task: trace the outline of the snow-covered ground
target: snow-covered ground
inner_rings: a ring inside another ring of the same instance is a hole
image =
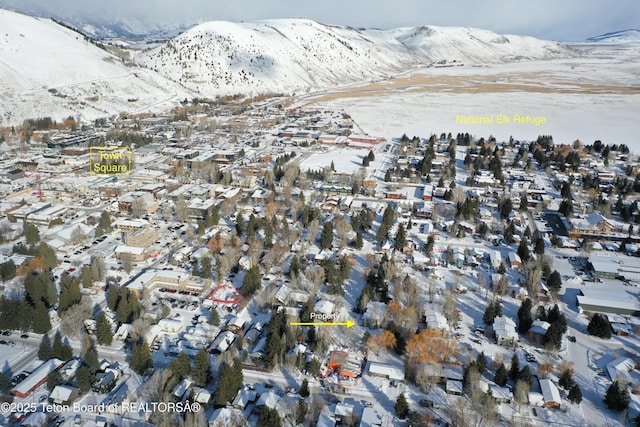
[[[411,75],[372,85],[357,85],[317,94],[303,101],[317,100],[320,105],[347,111],[365,132],[389,139],[403,134],[427,137],[432,133],[451,132],[470,132],[478,138],[493,135],[499,140],[508,140],[510,136],[519,140],[531,140],[540,135],[552,135],[556,143],[571,143],[577,139],[589,144],[598,139],[606,143],[627,144],[634,152],[640,152],[640,144],[634,136],[638,129],[635,113],[640,107],[640,73],[636,65],[637,49],[603,51],[602,47],[593,55],[575,59],[524,62],[482,67],[430,68]],[[493,123],[463,124],[456,116],[493,117]],[[514,115],[544,118],[545,124],[514,123]],[[497,115],[505,115],[512,123],[499,123]]]

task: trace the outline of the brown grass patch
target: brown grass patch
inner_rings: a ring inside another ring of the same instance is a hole
[[[570,79],[571,76],[562,76],[549,72],[518,72],[514,73],[500,73],[488,75],[469,75],[459,76],[443,75],[437,76],[420,73],[415,73],[408,76],[395,77],[384,81],[359,85],[332,91],[319,96],[315,99],[321,102],[344,98],[385,95],[392,91],[398,93],[406,92],[411,93],[421,92],[440,93],[466,93],[470,94],[510,92],[579,94],[640,94],[640,87],[621,86],[617,85],[581,82],[578,75],[575,81]]]

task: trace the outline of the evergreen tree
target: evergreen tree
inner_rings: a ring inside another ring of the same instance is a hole
[[[372,150],[370,150],[367,157],[369,161],[373,161],[375,160],[375,156]]]
[[[208,354],[204,349],[199,350],[194,359],[194,366],[192,374],[192,378],[195,384],[201,387],[205,387],[211,380],[212,376],[210,362]]]
[[[11,379],[4,372],[0,371],[0,392],[6,393],[12,388]]]
[[[401,251],[404,247],[406,239],[406,232],[403,224],[401,222],[398,226],[395,238],[394,248],[399,251]]]
[[[495,318],[502,315],[500,302],[497,300],[493,300],[495,301],[490,301],[487,307],[483,316],[483,320],[485,324],[492,324]]]
[[[532,311],[532,303],[531,299],[527,298],[521,303],[521,305],[517,313],[518,317],[518,331],[523,334],[527,333],[531,327],[533,322]]]
[[[426,255],[431,256],[433,252],[433,248],[435,243],[435,238],[433,234],[429,234],[428,238],[427,236],[427,241],[424,247],[424,251]]]
[[[84,353],[82,357],[84,363],[87,367],[92,376],[99,370],[100,363],[98,358],[98,354],[93,341],[89,338],[87,338],[88,342],[88,346],[85,349]]]
[[[76,375],[77,384],[81,391],[84,392],[91,390],[91,381],[92,375],[88,367],[83,364],[78,369]]]
[[[384,181],[385,182],[391,182],[391,173],[389,169],[385,172]]]
[[[384,211],[383,216],[382,222],[388,230],[391,228],[393,224],[394,214],[393,208],[391,207],[388,203]]]
[[[3,281],[11,280],[15,277],[17,269],[15,263],[10,258],[7,262],[0,264],[0,280]],[[2,241],[0,238],[0,242]]]
[[[51,328],[51,325],[48,311],[45,305],[42,301],[36,301],[32,322],[32,328],[33,332],[40,334],[45,334],[49,332]]]
[[[59,372],[57,371],[51,371],[47,376],[46,387],[48,391],[52,391],[56,386],[62,384],[63,382],[62,378]]]
[[[38,359],[45,361],[51,359],[52,355],[52,349],[50,341],[49,336],[45,334],[42,338],[38,351],[37,356],[38,354]]]
[[[109,212],[106,210],[104,210],[101,215],[98,225],[102,230],[106,232],[111,231],[111,218]]]
[[[101,312],[98,317],[96,321],[96,336],[98,344],[107,346],[111,345],[113,338],[113,333],[112,329],[111,324],[104,312]]]
[[[320,248],[323,250],[329,249],[332,247],[333,237],[333,225],[331,221],[325,222],[323,230],[321,234]]]
[[[220,318],[217,309],[213,306],[211,309],[208,323],[211,325],[218,326],[220,323]]]
[[[505,386],[507,382],[508,378],[507,371],[503,363],[501,363],[499,367],[496,369],[496,373],[494,378],[494,382],[499,386]]]
[[[200,261],[201,277],[208,279],[212,279],[212,261],[210,257],[206,256],[203,256]]]
[[[604,402],[609,408],[617,411],[621,411],[627,408],[630,402],[630,396],[629,392],[625,386],[620,384],[618,380],[614,380],[607,390],[605,395]]]
[[[509,372],[509,377],[512,381],[516,381],[518,378],[520,372],[519,361],[518,355],[514,353],[512,357],[511,364]]]
[[[601,338],[610,339],[611,337],[611,327],[608,321],[605,317],[606,316],[596,313],[592,318],[589,323],[587,329],[590,335],[596,336]]]
[[[131,368],[138,374],[142,375],[149,369],[153,368],[153,361],[149,347],[145,340],[141,340],[143,341],[138,341],[133,344],[129,363]]]
[[[303,424],[305,420],[308,410],[308,406],[304,400],[300,399],[297,404],[296,407],[295,416],[295,420],[296,424]]]
[[[300,392],[300,396],[304,397],[308,397],[310,395],[309,386],[308,380],[305,378],[302,383],[301,385]]]
[[[238,213],[236,220],[235,225],[236,232],[238,236],[242,236],[245,232],[245,228],[244,219],[242,215],[243,214]]]
[[[61,360],[66,361],[70,360],[73,356],[72,350],[70,345],[62,343],[62,338],[59,332],[57,332],[54,338],[54,341],[52,347],[52,357],[57,358]]]
[[[399,419],[404,419],[408,416],[409,412],[409,406],[405,396],[404,397],[404,393],[401,393],[398,397],[394,406],[396,415]]]
[[[363,236],[361,231],[357,231],[356,235],[355,248],[358,249],[362,249],[363,245]]]
[[[562,279],[560,273],[556,270],[554,270],[550,275],[547,281],[547,284],[550,289],[557,292],[561,289],[562,283]]]
[[[181,351],[178,356],[172,360],[169,366],[173,374],[177,376],[181,380],[187,377],[191,372],[191,365],[189,356],[183,351]]]
[[[388,230],[386,226],[385,226],[383,222],[378,229],[377,233],[376,234],[376,241],[380,244],[382,244],[386,242],[388,238]]]
[[[566,390],[570,390],[574,385],[575,383],[570,369],[565,369],[561,374],[559,378],[558,383],[560,386]]]
[[[106,299],[107,305],[111,311],[116,311],[118,303],[120,296],[119,292],[119,288],[116,284],[110,283],[107,290],[106,295]]]
[[[264,406],[260,413],[260,415],[257,422],[256,427],[282,427],[282,422],[279,414],[276,409],[272,409],[267,406]]]
[[[217,388],[214,399],[216,406],[226,406],[236,395],[238,390],[242,384],[242,378],[239,379],[236,371],[233,366],[226,362],[222,364],[220,371],[220,375]]]
[[[286,332],[286,318],[283,310],[272,316],[269,326],[265,351],[265,363],[268,368],[271,369],[277,365],[281,360],[285,347],[285,343],[283,340],[283,336]]]
[[[539,237],[534,240],[534,253],[537,255],[543,255],[545,252],[545,245],[543,237]]]
[[[60,287],[60,292],[58,306],[58,313],[63,313],[72,306],[80,302],[82,297],[80,287],[78,281],[75,277],[70,277],[66,272],[61,276]]]
[[[246,297],[250,297],[254,295],[261,287],[262,275],[258,266],[254,264],[246,273],[243,279],[243,284],[240,290],[241,294]]]
[[[34,244],[39,242],[40,238],[38,228],[34,225],[30,223],[25,223],[23,230],[27,245],[34,245]]]
[[[526,263],[530,258],[527,239],[526,238],[522,238],[522,239],[517,250],[517,252],[523,263]]]
[[[582,400],[583,396],[580,388],[578,384],[574,384],[571,388],[568,395],[568,400],[576,404],[579,404]]]
[[[525,365],[520,371],[518,374],[518,380],[521,380],[527,383],[531,386],[533,382],[533,375],[528,365]]]

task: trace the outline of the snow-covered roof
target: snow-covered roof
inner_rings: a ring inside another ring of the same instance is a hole
[[[551,380],[546,378],[539,379],[539,381],[542,393],[545,403],[554,402],[561,403],[561,398],[560,393],[556,385]]]
[[[79,389],[73,386],[65,385],[57,385],[51,392],[49,397],[52,401],[56,403],[60,403],[67,402],[71,397],[74,391]]]
[[[405,375],[403,370],[397,367],[392,365],[374,362],[370,362],[369,369],[369,373],[375,375],[383,376],[387,377],[392,380],[404,380]]]
[[[625,357],[620,357],[611,362],[607,364],[607,371],[612,381],[618,379],[628,382],[632,382],[632,376],[630,375],[631,371],[635,368],[635,364],[631,358]]]
[[[280,398],[276,393],[270,390],[270,391],[261,394],[256,404],[257,407],[264,406],[274,409],[279,402]]]
[[[516,331],[516,325],[514,321],[510,318],[505,316],[499,316],[494,319],[493,325],[493,329],[497,339],[500,337],[518,338],[518,335]]]

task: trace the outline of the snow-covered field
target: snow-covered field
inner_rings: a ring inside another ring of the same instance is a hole
[[[470,132],[478,138],[492,135],[501,140],[508,140],[510,136],[520,140],[531,140],[538,136],[552,134],[556,143],[570,143],[579,138],[585,144],[599,139],[605,143],[627,144],[635,153],[640,152],[640,143],[635,136],[640,128],[636,116],[640,106],[640,72],[634,60],[638,55],[637,48],[623,51],[609,51],[609,56],[601,51],[594,57],[563,60],[526,62],[482,67],[430,68],[409,76],[373,85],[355,86],[318,94],[304,100],[320,103],[322,107],[343,109],[350,114],[363,131],[389,139],[403,134],[427,137],[432,133],[451,132]],[[514,123],[514,115],[544,118],[545,124]],[[493,123],[464,123],[455,116],[492,117]],[[498,123],[498,115],[506,116],[512,123]]]

